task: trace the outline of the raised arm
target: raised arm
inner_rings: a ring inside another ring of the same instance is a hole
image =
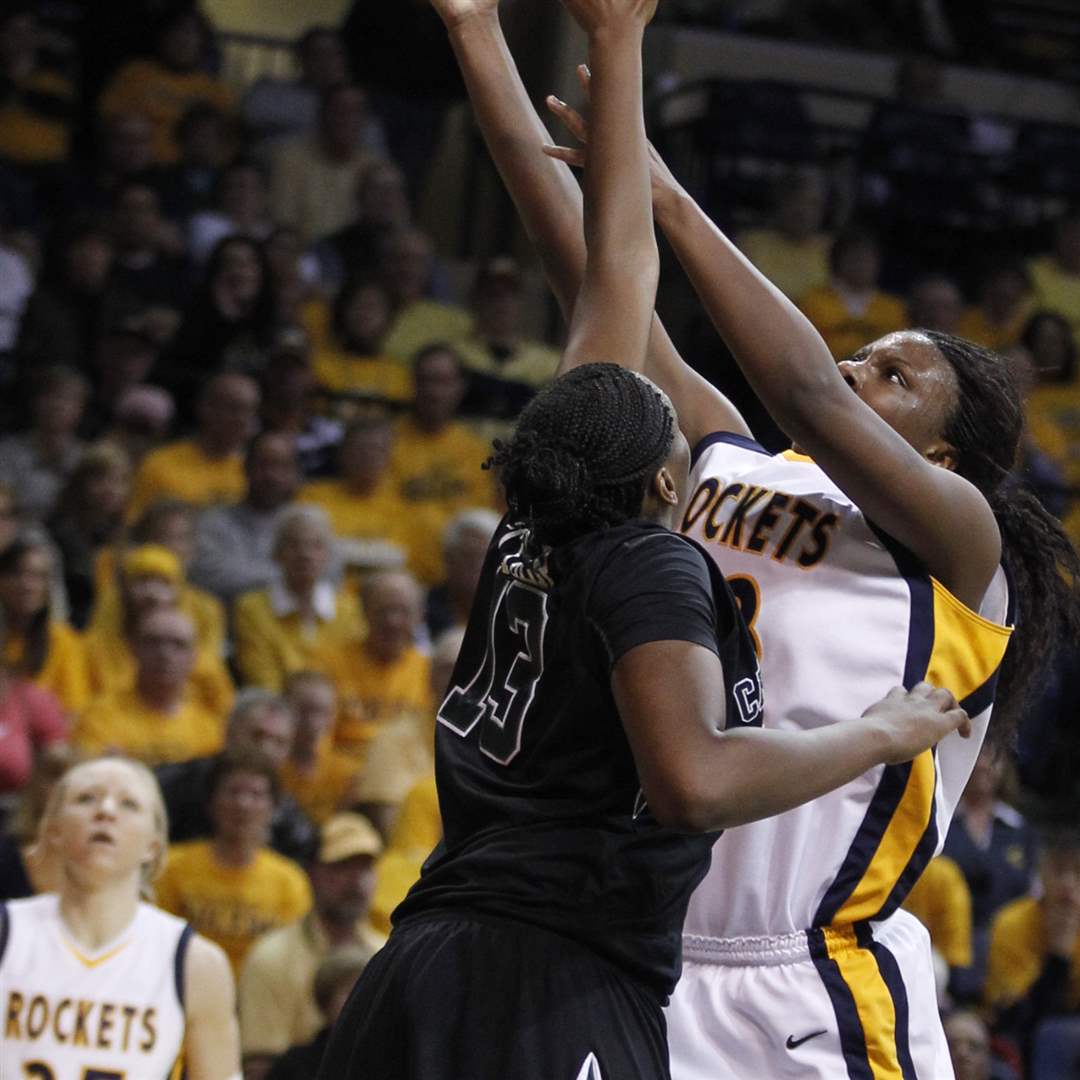
[[[572,314],[584,275],[585,259],[581,190],[566,164],[540,155],[539,149],[551,138],[533,108],[503,36],[498,17],[498,0],[431,0],[445,22],[469,92],[473,110],[489,150],[543,266],[546,276],[568,322]],[[663,385],[675,404],[683,431],[692,445],[705,435],[718,430],[750,434],[743,420],[729,401],[700,376],[682,362],[659,320],[654,317],[650,331],[648,365],[666,373]]]

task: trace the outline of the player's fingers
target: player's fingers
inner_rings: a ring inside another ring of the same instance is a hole
[[[928,701],[937,707],[943,712],[949,711],[958,707],[958,703],[952,692],[945,688],[941,687],[931,687],[930,691],[927,696]]]
[[[542,149],[547,156],[564,162],[574,168],[583,168],[585,164],[585,154],[581,150],[558,146],[546,145]]]
[[[576,73],[579,83],[588,98],[591,87],[591,73],[589,68],[585,63],[577,65]]]
[[[555,115],[573,136],[583,143],[587,142],[588,130],[587,125],[581,114],[564,102],[553,95],[549,95],[546,99],[546,104],[550,112]]]
[[[972,734],[972,724],[970,718],[965,710],[958,707],[951,710],[946,714],[955,725],[955,729],[964,739],[969,738]]]
[[[898,698],[905,697],[907,693],[903,686],[898,686],[891,687],[886,696],[886,700],[890,699],[894,700]]]

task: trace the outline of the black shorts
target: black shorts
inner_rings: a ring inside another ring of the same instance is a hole
[[[319,1075],[322,1080],[670,1080],[666,1028],[659,1001],[592,950],[560,935],[511,920],[448,914],[413,919],[394,929],[388,945],[373,958],[356,985],[334,1029]]]

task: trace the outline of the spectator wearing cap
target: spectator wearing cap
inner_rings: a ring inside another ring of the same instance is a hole
[[[25,433],[0,439],[0,482],[13,488],[20,509],[24,516],[34,521],[44,521],[51,515],[62,487],[82,456],[84,447],[77,434],[90,387],[82,375],[70,368],[50,368],[41,372],[35,380],[31,408],[31,428]]]
[[[310,910],[313,896],[307,877],[298,865],[267,847],[271,821],[279,793],[275,769],[261,754],[253,753],[225,753],[215,760],[208,784],[208,808],[213,831],[210,838],[173,845],[155,889],[158,906],[190,922],[194,929],[223,947],[237,977],[250,950],[260,936],[294,922]]]
[[[333,744],[333,729],[338,710],[337,692],[331,679],[319,672],[304,670],[291,673],[285,681],[284,695],[296,716],[296,730],[289,756],[283,766],[281,776],[283,788],[315,823],[321,825],[337,811],[346,807],[358,767],[355,757],[336,750]]]
[[[359,87],[343,82],[321,90],[317,127],[314,133],[288,139],[275,149],[272,168],[270,201],[273,220],[297,228],[306,243],[312,243],[341,229],[352,219],[357,181],[374,157],[362,144],[360,137],[367,111],[367,97]]]
[[[317,657],[314,666],[332,678],[339,695],[339,715],[334,737],[339,748],[363,760],[372,740],[383,731],[399,724],[406,743],[423,747],[429,758],[433,734],[431,716],[430,661],[414,643],[422,621],[422,593],[414,578],[404,571],[383,571],[370,574],[362,583],[361,597],[368,628],[367,636],[354,635],[345,648]]]
[[[322,826],[318,854],[308,868],[313,894],[312,910],[301,919],[266,936],[251,950],[241,972],[238,991],[242,1046],[246,1076],[262,1076],[270,1060],[292,1046],[310,1041],[325,1023],[313,993],[315,975],[319,965],[334,949],[348,945],[365,947],[373,954],[385,941],[385,937],[371,926],[368,913],[375,884],[375,861],[382,851],[382,842],[370,822],[361,815],[346,813],[333,816]]]
[[[268,761],[279,778],[290,751],[296,728],[296,718],[288,703],[279,696],[257,688],[245,688],[239,692],[226,726],[224,754],[258,753]],[[176,843],[210,837],[213,831],[209,808],[210,783],[219,754],[189,759],[161,767],[156,771],[168,812],[170,841]],[[270,847],[284,856],[302,862],[307,860],[315,849],[317,838],[316,827],[288,794],[281,793],[276,802],[270,825]]]
[[[432,345],[423,348],[413,361],[413,401],[409,413],[398,422],[391,467],[407,503],[428,508],[440,520],[440,533],[455,514],[468,508],[492,507],[495,502],[495,486],[492,473],[483,467],[490,454],[490,446],[470,431],[458,418],[468,385],[461,361],[456,352],[448,346]]]
[[[453,627],[463,627],[467,623],[473,600],[490,543],[499,522],[499,516],[495,511],[484,508],[463,510],[453,517],[445,527],[442,540],[445,575],[443,581],[430,590],[427,597],[425,619],[430,633],[433,639]]]
[[[173,9],[159,25],[155,36],[153,57],[133,60],[121,67],[106,87],[98,103],[99,111],[106,116],[128,112],[138,112],[148,117],[153,127],[154,157],[158,164],[167,165],[177,160],[179,152],[175,139],[177,125],[186,110],[198,102],[207,102],[227,114],[232,112],[232,94],[223,82],[201,69],[211,46],[212,30],[208,22],[193,6],[184,5]]]
[[[137,472],[127,516],[130,521],[136,520],[154,500],[164,497],[177,498],[199,507],[236,503],[244,499],[246,484],[242,454],[254,432],[259,402],[259,391],[255,381],[243,375],[223,374],[215,377],[206,384],[199,402],[197,432],[193,438],[172,443],[148,454]]]
[[[312,990],[314,1001],[325,1024],[310,1042],[291,1047],[275,1061],[267,1076],[267,1080],[308,1080],[317,1074],[332,1030],[356,982],[366,967],[371,955],[367,948],[357,945],[349,945],[333,950],[320,963],[315,973]],[[249,1078],[261,1075],[250,1065],[245,1069]]]
[[[1010,1035],[1026,1056],[1030,1049],[1030,1042],[1040,1021],[1052,1016],[1080,1013],[1080,833],[1074,823],[1044,831],[1041,837],[1042,852],[1039,863],[1040,895],[1017,899],[1000,910],[992,922],[984,1003],[995,1015],[994,1030]]]
[[[354,592],[347,586],[336,586],[332,578],[335,538],[325,514],[315,506],[293,506],[282,513],[275,526],[273,554],[279,572],[267,588],[240,595],[234,606],[235,664],[245,683],[280,692],[289,673],[311,667],[317,658],[341,650],[350,639],[363,632],[364,624]]]
[[[746,231],[737,238],[740,249],[765,276],[791,299],[796,300],[813,288],[824,286],[828,283],[828,251],[833,238],[823,229],[826,206],[826,189],[820,171],[804,168],[792,171],[779,181],[774,192],[774,210],[772,220],[768,225]]]
[[[1032,310],[1031,284],[1026,270],[1020,260],[998,259],[982,274],[978,288],[978,303],[967,308],[957,329],[960,336],[998,352],[1006,351],[1016,345]]]
[[[181,611],[192,624],[195,652],[190,679],[191,697],[217,716],[224,716],[233,705],[234,689],[221,657],[221,627],[219,618],[204,616],[198,623],[199,605],[188,596],[181,563],[174,552],[160,545],[146,544],[128,551],[121,557],[117,581],[100,593],[84,639],[91,691],[94,696],[129,689],[136,683],[137,667],[136,630],[146,611],[165,609]]]
[[[839,235],[830,249],[829,261],[830,279],[829,284],[810,289],[800,300],[800,307],[820,333],[836,359],[848,358],[864,345],[906,325],[906,313],[902,302],[879,289],[880,249],[876,239],[867,232],[850,230]]]
[[[509,256],[499,256],[486,261],[479,269],[470,295],[471,325],[466,331],[450,340],[471,379],[464,405],[465,414],[485,437],[506,434],[521,409],[540,387],[552,379],[558,367],[559,355],[556,350],[522,336],[521,329],[524,319],[524,283],[517,263]]]
[[[195,630],[189,617],[171,605],[148,608],[135,625],[131,637],[136,672],[132,685],[101,694],[87,707],[75,725],[74,743],[87,753],[121,752],[153,766],[218,751],[223,742],[224,716],[213,712],[198,700],[191,680],[196,660]]]
[[[327,341],[315,351],[312,366],[314,377],[321,387],[340,398],[357,405],[404,409],[413,398],[413,384],[406,367],[382,354],[381,343],[391,324],[390,299],[384,288],[375,281],[352,280],[343,286],[334,300],[331,332]]]
[[[242,502],[210,509],[201,514],[196,525],[194,555],[190,571],[191,580],[229,604],[245,592],[267,587],[276,576],[277,566],[273,554],[275,533],[280,513],[294,498],[300,483],[299,463],[294,440],[286,435],[271,432],[258,435],[250,443],[245,456],[246,495]]]
[[[1064,215],[1054,224],[1051,251],[1030,260],[1027,267],[1031,280],[1034,308],[1056,312],[1068,321],[1075,340],[1080,344],[1080,209],[1074,209]]]
[[[338,456],[341,479],[312,481],[301,488],[300,501],[319,506],[325,511],[336,534],[342,541],[360,541],[370,549],[355,559],[369,565],[400,566],[404,562],[428,585],[441,577],[439,543],[441,532],[439,517],[428,507],[407,502],[392,469],[395,432],[390,417],[375,414],[354,420],[346,430]]]

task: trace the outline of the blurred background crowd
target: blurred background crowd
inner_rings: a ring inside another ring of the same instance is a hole
[[[237,973],[246,1078],[311,1076],[326,1029],[440,833],[431,754],[435,711],[448,680],[501,500],[483,461],[559,361],[556,314],[470,123],[441,24],[424,2],[330,4],[336,21],[300,26],[293,38],[211,21],[245,4],[46,0],[6,4],[0,18],[0,899],[48,890],[57,873],[33,843],[49,787],[72,761],[112,749],[156,767],[169,808],[172,848],[156,899],[225,947]],[[668,0],[650,43],[650,132],[676,173],[765,273],[805,309],[839,359],[891,330],[914,325],[960,334],[1008,354],[1027,390],[1027,435],[1017,473],[1080,540],[1080,12],[1070,0],[896,0],[871,6],[843,0]],[[930,930],[940,962],[941,1003],[959,1080],[1080,1077],[1080,643],[1070,643],[1009,752],[983,752],[945,847],[908,902]],[[767,447],[784,445],[703,320],[675,266],[667,267],[660,306],[685,357],[737,400]],[[536,95],[567,79],[560,62],[577,58],[547,0],[506,0]]]

